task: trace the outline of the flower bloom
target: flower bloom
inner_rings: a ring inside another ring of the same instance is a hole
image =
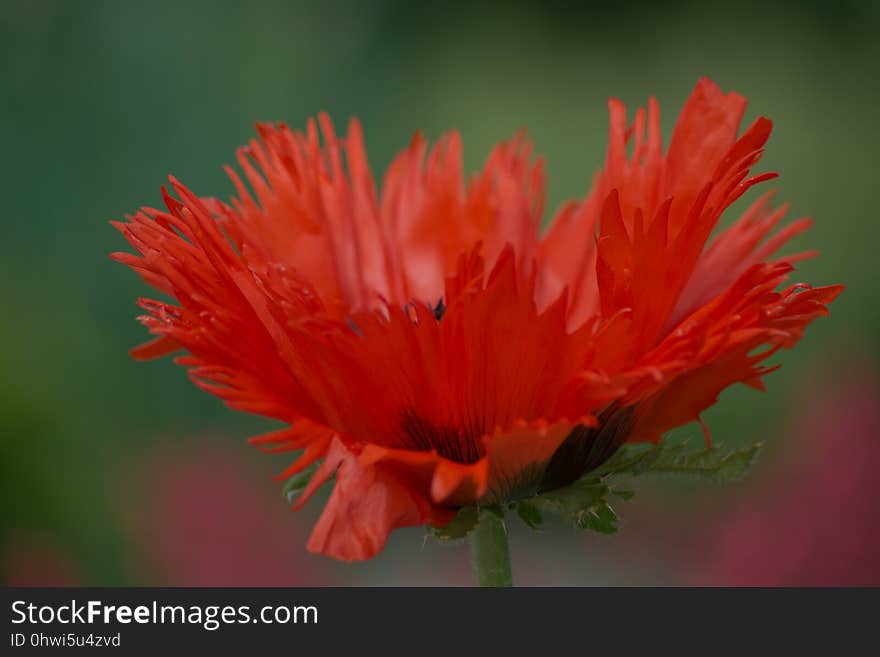
[[[251,440],[264,451],[301,451],[282,479],[322,461],[297,505],[335,474],[334,488],[307,548],[348,561],[376,555],[396,526],[445,525],[462,505],[493,503],[566,485],[602,463],[625,441],[655,441],[670,428],[697,420],[725,388],[739,381],[760,390],[768,356],[797,342],[808,324],[823,313],[841,287],[783,286],[794,263],[814,253],[778,256],[779,248],[810,225],[804,218],[775,230],[788,208],[771,208],[771,193],[761,197],[731,226],[705,246],[723,211],[750,188],[774,174],[750,175],[770,134],[771,122],[761,117],[738,137],[746,100],[702,79],[682,111],[665,154],[661,144],[657,103],[637,111],[629,127],[623,103],[610,101],[610,139],[605,165],[584,200],[565,204],[541,235],[545,183],[542,164],[522,135],[494,148],[482,170],[464,183],[461,137],[451,132],[430,149],[420,134],[392,161],[378,193],[369,169],[360,125],[353,120],[342,139],[324,114],[302,134],[283,126],[259,125],[259,137],[237,153],[246,183],[228,168],[237,195],[230,204],[196,195],[171,177],[175,197],[162,190],[167,211],[144,208],[117,226],[139,254],[113,254],[176,303],[140,299],[146,314],[138,318],[157,338],[132,352],[138,360],[184,351],[177,359],[198,386],[224,399],[231,407],[281,420],[288,427]]]

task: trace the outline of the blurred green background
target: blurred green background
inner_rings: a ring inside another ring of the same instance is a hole
[[[269,423],[227,410],[215,399],[198,391],[169,359],[139,365],[126,352],[145,337],[134,300],[148,288],[106,254],[128,247],[108,223],[143,205],[160,205],[159,187],[172,172],[199,194],[229,197],[233,191],[221,168],[251,135],[255,121],[283,120],[296,127],[324,108],[341,124],[351,115],[362,118],[373,171],[380,172],[418,128],[433,139],[452,127],[462,131],[468,168],[478,168],[492,145],[524,126],[547,161],[550,207],[583,194],[605,154],[608,96],[620,97],[632,108],[654,93],[660,102],[666,141],[683,100],[703,74],[751,99],[746,121],[764,113],[776,124],[762,169],[780,171],[778,200],[792,200],[791,218],[809,214],[817,225],[794,246],[821,249],[823,257],[801,264],[798,277],[815,284],[842,282],[849,288],[772,377],[766,395],[732,389],[706,417],[716,440],[732,444],[769,440],[769,448],[753,477],[770,481],[798,458],[804,413],[822,412],[827,393],[857,379],[868,392],[861,412],[870,415],[879,403],[870,386],[880,368],[878,332],[877,109],[880,99],[880,6],[871,0],[778,2],[583,2],[577,10],[552,2],[451,3],[445,6],[390,0],[375,2],[95,2],[5,0],[1,5],[3,180],[0,347],[0,549],[6,581],[50,580],[104,584],[424,584],[469,583],[467,548],[426,543],[419,528],[398,532],[374,563],[346,566],[304,553],[305,537],[321,506],[319,500],[291,515],[271,478],[285,463],[250,449],[243,440]],[[716,567],[702,546],[749,493],[750,480],[723,490],[650,484],[620,511],[627,522],[620,537],[577,536],[555,525],[538,537],[515,528],[513,550],[518,580],[535,584],[620,584],[689,583]],[[855,449],[848,434],[826,445],[828,455]],[[869,444],[879,431],[866,420],[857,427]],[[872,525],[879,533],[877,514],[852,521]],[[876,571],[854,573],[857,581],[878,577]]]

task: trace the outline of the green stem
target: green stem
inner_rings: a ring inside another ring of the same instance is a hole
[[[471,534],[472,554],[475,579],[480,587],[508,587],[513,586],[507,532],[503,518],[496,509],[481,509],[478,525]]]

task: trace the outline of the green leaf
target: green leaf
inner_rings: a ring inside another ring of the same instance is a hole
[[[616,514],[607,502],[608,495],[612,493],[610,487],[599,478],[591,476],[583,478],[564,488],[547,492],[528,501],[539,508],[555,512],[565,518],[577,528],[593,530],[605,534],[616,533],[618,519]]]
[[[282,494],[291,502],[297,497],[308,484],[318,467],[318,463],[315,463],[289,478],[282,490]]]
[[[610,535],[618,531],[619,517],[608,501],[611,496],[626,501],[632,499],[634,492],[626,488],[611,487],[607,480],[616,475],[636,476],[646,474],[681,475],[723,482],[733,481],[743,476],[753,462],[762,445],[758,444],[739,450],[725,450],[718,446],[695,450],[690,450],[686,441],[671,442],[667,439],[657,444],[626,445],[602,466],[566,487],[546,492],[527,499],[520,499],[508,504],[510,510],[515,510],[522,521],[533,530],[538,528],[544,523],[543,512],[557,513],[577,528]],[[437,539],[450,540],[465,538],[478,523],[480,508],[472,506],[461,508],[452,523],[445,527],[428,529]],[[480,507],[503,518],[503,509],[499,506]]]
[[[612,534],[618,532],[618,516],[607,502],[603,501],[595,504],[590,508],[583,511],[576,518],[575,526],[581,529],[589,529],[604,534]]]
[[[574,516],[582,510],[589,508],[605,499],[610,490],[605,483],[595,477],[585,477],[566,487],[547,492],[531,500],[542,507],[556,512],[564,516]]]
[[[467,506],[459,509],[457,514],[450,524],[443,527],[428,527],[428,531],[436,538],[440,540],[455,540],[464,538],[477,526],[479,519],[479,508],[475,506]]]
[[[534,530],[538,530],[543,523],[543,517],[540,510],[533,504],[528,501],[522,500],[515,503],[516,511],[521,520],[529,527]]]
[[[710,479],[714,481],[723,482],[735,481],[745,475],[761,447],[759,443],[749,448],[725,453],[720,448],[709,448],[701,452],[686,454],[670,459],[660,461],[651,468],[652,472],[668,474],[676,474],[693,475]]]
[[[727,451],[720,446],[714,446],[695,451],[686,450],[687,441],[675,443],[665,440],[657,445],[643,446],[625,446],[597,472],[604,476],[625,474],[635,476],[648,473],[674,475],[694,476],[719,482],[729,482],[741,478],[749,469],[763,444],[759,443],[743,449]]]
[[[611,489],[610,494],[624,501],[629,501],[634,497],[635,493],[634,491],[626,489]]]
[[[488,511],[496,515],[499,519],[504,520],[505,515],[503,509],[498,505],[489,505],[481,507],[483,510]]]
[[[733,451],[725,451],[718,447],[711,447],[700,451],[662,455],[651,466],[647,471],[658,474],[693,476],[719,482],[729,482],[737,480],[746,474],[761,447],[760,443],[747,448]]]

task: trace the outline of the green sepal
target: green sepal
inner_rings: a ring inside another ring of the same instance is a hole
[[[438,540],[455,540],[462,539],[468,536],[478,524],[479,520],[479,508],[475,506],[467,506],[460,508],[454,519],[448,525],[441,527],[428,526],[426,530]]]
[[[577,514],[575,521],[575,526],[579,529],[587,529],[604,534],[612,534],[618,532],[618,516],[609,504],[605,500],[595,503],[592,507]]]
[[[541,512],[536,505],[529,501],[525,500],[521,500],[516,502],[512,503],[511,507],[515,507],[516,512],[520,519],[530,528],[537,531],[543,524],[544,520]]]
[[[524,524],[536,531],[544,524],[544,512],[552,512],[564,518],[576,528],[606,534],[616,533],[619,528],[619,517],[609,501],[612,496],[623,501],[631,500],[635,493],[627,488],[612,487],[609,482],[619,476],[637,476],[648,474],[682,476],[720,482],[729,482],[741,478],[748,470],[762,447],[760,442],[744,449],[726,450],[717,445],[697,450],[689,450],[687,441],[673,441],[665,439],[657,444],[625,445],[602,466],[566,487],[509,502],[507,508],[515,511]],[[503,518],[504,512],[500,505],[462,507],[451,524],[441,528],[429,527],[429,533],[441,540],[453,540],[465,538],[478,525],[480,508]]]
[[[318,468],[318,464],[316,463],[309,466],[300,472],[290,477],[285,484],[282,490],[282,494],[289,502],[293,502],[294,500],[308,484]]]
[[[571,516],[602,502],[611,491],[606,483],[597,477],[586,476],[568,486],[547,492],[532,498],[531,502],[544,509],[554,511],[564,516]]]
[[[505,516],[503,508],[499,505],[494,504],[492,505],[482,506],[481,508],[484,510],[492,513],[500,519],[504,520]]]
[[[613,493],[611,488],[600,478],[593,476],[586,476],[566,487],[547,492],[528,501],[537,508],[554,512],[566,519],[576,528],[593,530],[605,534],[615,533],[618,529],[618,517],[606,499]]]
[[[631,500],[635,492],[626,488],[611,487],[610,481],[619,476],[637,476],[647,474],[676,475],[701,478],[719,482],[735,481],[745,474],[761,448],[761,444],[738,450],[725,450],[719,446],[689,451],[687,441],[672,442],[665,439],[658,444],[625,445],[604,465],[568,486],[513,503],[522,521],[533,529],[537,524],[535,518],[541,518],[541,511],[554,512],[570,522],[575,528],[592,530],[604,534],[612,534],[618,531],[619,518],[608,499],[612,497],[625,501]]]
[[[630,490],[626,489],[611,489],[610,494],[624,501],[628,501],[632,499],[635,495],[635,491]]]
[[[717,445],[694,451],[687,450],[687,441],[674,443],[668,440],[664,440],[656,445],[625,445],[607,462],[596,472],[601,476],[627,475],[638,476],[647,473],[692,476],[719,482],[732,482],[744,476],[760,451],[763,443],[758,443],[746,448],[728,451]]]

